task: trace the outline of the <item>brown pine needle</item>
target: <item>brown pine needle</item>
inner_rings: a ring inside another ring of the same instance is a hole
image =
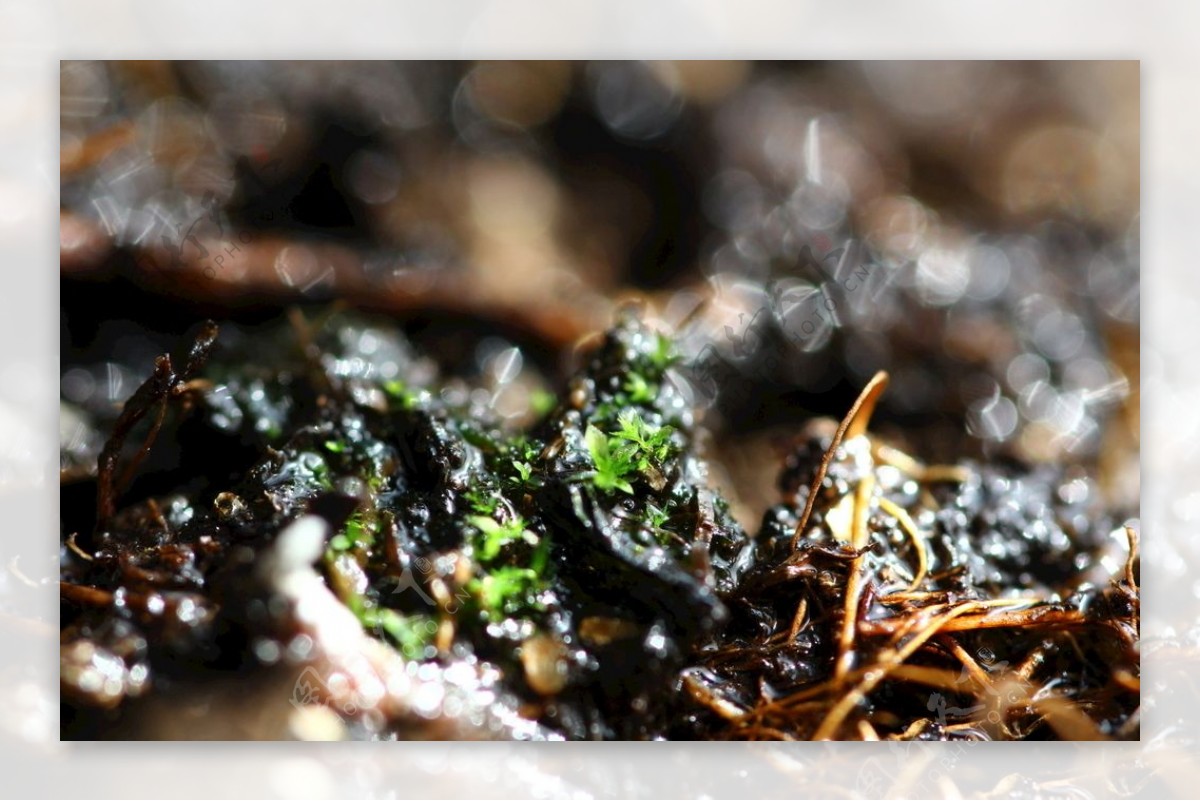
[[[1119,669],[1113,673],[1113,681],[1125,689],[1133,692],[1140,693],[1140,679],[1124,669]]]
[[[804,628],[805,618],[807,617],[808,605],[808,600],[805,596],[801,600],[798,606],[792,622],[788,637],[788,642],[792,642]]]
[[[861,552],[851,563],[844,598],[843,625],[839,636],[837,661],[835,663],[835,679],[839,682],[843,682],[854,658],[853,644],[857,623],[857,611],[865,578],[863,568],[863,556]],[[865,549],[869,534],[867,523],[870,499],[874,484],[874,473],[868,473],[856,488],[854,507],[854,521],[852,533],[852,545],[857,550]]]
[[[890,678],[920,684],[947,692],[963,692],[965,687],[960,681],[960,673],[948,669],[916,665],[904,664],[893,669]]]
[[[881,510],[895,518],[912,541],[918,560],[918,569],[906,592],[914,592],[924,580],[928,571],[928,559],[925,541],[911,517],[904,509],[885,497],[881,497],[879,501]]]
[[[1040,699],[1031,701],[1030,705],[1043,715],[1046,721],[1063,740],[1088,741],[1110,740],[1108,736],[1102,733],[1091,718],[1076,704],[1067,699],[1057,695],[1052,695]]]
[[[863,741],[871,741],[876,742],[880,740],[879,736],[875,730],[867,720],[860,720],[858,723],[858,727],[860,736]]]
[[[920,718],[908,726],[903,733],[892,735],[889,739],[902,741],[913,740],[932,724],[931,718]]]
[[[890,673],[930,639],[955,619],[980,608],[980,602],[968,602],[956,607],[930,622],[924,629],[916,634],[900,649],[885,652],[875,666],[865,672],[862,680],[839,700],[821,723],[812,739],[817,740],[830,740],[853,708],[863,701]]]
[[[60,598],[85,605],[106,606],[112,603],[113,593],[101,589],[59,581]]]
[[[1077,625],[1085,621],[1082,614],[1076,611],[1040,603],[1040,599],[1016,598],[1002,598],[974,601],[966,601],[950,608],[957,609],[968,606],[973,610],[1004,610],[1000,611],[986,611],[950,621],[945,628],[946,632],[966,631],[976,628],[1001,628],[1037,624],[1056,624],[1064,626]],[[877,636],[890,635],[900,639],[913,624],[913,617],[900,617],[861,622],[858,633],[863,636]],[[1031,608],[1014,611],[1005,608],[1015,606],[1025,606]],[[926,612],[946,605],[922,608]]]
[[[66,544],[70,550],[81,558],[89,562],[94,561],[95,557],[82,549],[76,542],[77,536],[77,532],[73,532],[67,537]]]
[[[1040,667],[1045,661],[1047,645],[1044,644],[1031,651],[1016,670],[1016,674],[1019,679],[1023,681],[1028,681],[1031,677],[1036,669]]]
[[[966,468],[955,465],[938,465],[925,468],[917,477],[918,481],[925,483],[964,483],[970,478],[970,473]]]
[[[832,461],[843,440],[849,435],[851,439],[865,433],[871,415],[879,397],[888,384],[888,374],[884,371],[879,371],[868,383],[838,427],[828,448],[822,458],[810,489],[805,508],[797,525],[791,543],[793,550],[797,548],[801,537],[807,526],[822,484]]]
[[[913,592],[911,591],[897,591],[879,598],[880,603],[886,605],[908,604],[926,601],[930,601],[934,599],[945,601],[948,595],[948,591]]]
[[[1125,566],[1125,581],[1136,593],[1138,586],[1134,572],[1134,566],[1137,562],[1139,549],[1139,535],[1132,527],[1128,525],[1124,527],[1129,546],[1129,552]]]
[[[986,690],[994,692],[993,683],[989,675],[955,638],[949,635],[945,635],[938,638],[941,643],[963,664],[973,681]]]
[[[139,449],[130,457],[129,461],[114,486],[114,492],[119,495],[129,486],[136,474],[138,468],[151,451],[164,422],[168,404],[167,396],[157,403],[157,412],[148,433]]]

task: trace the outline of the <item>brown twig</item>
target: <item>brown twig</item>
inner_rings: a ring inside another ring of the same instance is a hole
[[[791,543],[792,550],[798,548],[801,537],[808,524],[823,481],[841,443],[849,435],[850,439],[864,434],[878,398],[886,387],[888,382],[888,373],[879,370],[867,384],[839,425],[828,448],[822,458],[810,489],[804,510],[797,524]]]
[[[857,612],[865,578],[863,568],[863,554],[859,553],[850,565],[844,596],[843,624],[838,638],[838,654],[835,664],[835,677],[839,682],[844,680],[854,656],[853,645],[857,621]],[[864,549],[869,535],[867,527],[867,515],[871,493],[874,486],[874,473],[868,473],[859,484],[854,495],[854,520],[852,532],[852,545],[857,549]]]
[[[1026,609],[1013,611],[992,611],[960,617],[945,624],[944,629],[947,633],[976,630],[1033,626],[1044,628],[1069,628],[1088,624],[1089,620],[1081,611],[1049,605],[1041,605]],[[859,628],[859,634],[865,636],[877,636],[896,633],[899,621],[895,619],[863,621]],[[995,607],[1005,603],[1030,603],[1020,599],[997,599],[1001,601],[964,602],[977,608]]]

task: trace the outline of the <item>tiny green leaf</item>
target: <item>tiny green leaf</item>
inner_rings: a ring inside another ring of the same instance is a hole
[[[664,371],[678,360],[678,356],[674,351],[674,346],[671,338],[661,333],[656,333],[656,348],[649,356],[650,362],[661,371]]]
[[[640,373],[633,372],[629,374],[629,379],[624,386],[625,391],[629,394],[629,399],[635,403],[646,403],[654,400],[654,392],[653,388]]]
[[[469,522],[481,531],[482,537],[476,544],[476,551],[481,561],[488,562],[496,558],[505,544],[522,538],[525,533],[525,525],[524,520],[518,517],[502,525],[490,517],[474,516],[469,518]]]

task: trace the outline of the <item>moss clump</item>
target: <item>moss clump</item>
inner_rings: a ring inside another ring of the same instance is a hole
[[[540,393],[531,398],[531,428],[514,428],[493,414],[487,397],[458,378],[446,380],[396,332],[358,317],[333,312],[312,323],[294,319],[291,331],[233,332],[237,347],[217,350],[187,423],[213,442],[235,442],[247,458],[242,469],[179,484],[190,514],[170,518],[150,543],[128,535],[146,522],[128,509],[99,534],[117,559],[145,559],[163,547],[206,552],[205,566],[191,574],[200,595],[215,593],[212,577],[224,559],[269,548],[277,533],[302,514],[317,514],[328,520],[332,532],[321,563],[328,585],[367,630],[415,662],[486,662],[501,673],[501,683],[541,724],[576,738],[649,737],[663,731],[674,707],[672,683],[696,640],[728,617],[717,591],[734,580],[732,566],[747,538],[705,482],[705,467],[694,452],[691,412],[672,383],[671,368],[676,360],[670,339],[647,328],[635,314],[623,314],[558,394]],[[198,651],[227,649],[230,625],[243,630],[249,642],[275,635],[254,623],[254,613],[224,605],[211,631],[194,630]],[[69,558],[63,573],[70,581],[122,588],[121,574],[99,569],[109,552],[91,564]],[[520,658],[526,641],[561,660],[552,685],[526,677],[543,666]],[[223,499],[218,510],[205,501],[215,494]],[[151,652],[158,643],[147,631]]]

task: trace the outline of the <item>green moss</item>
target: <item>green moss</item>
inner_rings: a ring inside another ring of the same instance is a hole
[[[633,458],[639,470],[644,470],[654,462],[661,465],[671,456],[674,448],[670,440],[673,429],[670,425],[654,426],[647,425],[641,417],[633,410],[626,410],[618,416],[619,431],[614,434],[614,438],[634,444]]]
[[[584,438],[595,469],[591,476],[593,482],[598,489],[610,492],[617,490],[633,495],[632,480],[641,475],[647,475],[662,468],[677,450],[671,439],[673,428],[667,424],[659,426],[647,424],[636,411],[626,410],[619,413],[616,421],[618,430],[608,435],[595,425],[588,425]]]
[[[474,516],[469,519],[470,524],[478,530],[479,534],[474,540],[474,553],[481,562],[491,562],[497,557],[504,546],[515,541],[532,539],[536,540],[534,535],[527,531],[525,521],[519,516],[501,524],[491,517]]]
[[[513,467],[517,472],[522,483],[529,483],[533,467],[527,462],[523,462],[515,460],[512,460]]]
[[[358,547],[366,550],[374,546],[376,534],[378,533],[378,520],[368,518],[362,511],[354,513],[346,523],[343,530],[330,539],[329,547],[336,551],[348,551]]]
[[[620,446],[614,448],[610,438],[593,425],[589,425],[585,432],[585,441],[595,469],[591,477],[594,484],[598,489],[609,492],[619,490],[628,494],[633,494],[633,488],[629,480],[636,468],[631,450]]]
[[[462,436],[465,441],[484,452],[485,458],[506,451],[506,447],[496,434],[487,432],[467,421],[463,421],[458,424],[456,429]]]
[[[383,392],[401,409],[412,410],[428,402],[431,397],[429,392],[425,390],[410,388],[402,380],[386,380],[382,385]]]
[[[484,486],[479,486],[466,491],[464,495],[471,509],[476,515],[485,516],[491,516],[498,510],[501,498],[499,494],[492,488]]]
[[[212,414],[222,416],[220,429],[258,447],[259,457],[235,491],[249,509],[204,531],[237,545],[268,543],[281,526],[303,514],[337,516],[354,495],[359,506],[327,542],[322,569],[329,588],[369,634],[413,661],[470,659],[499,669],[497,689],[548,711],[547,725],[574,718],[590,737],[624,718],[633,701],[665,696],[663,677],[677,676],[678,658],[726,618],[717,593],[732,587],[732,567],[747,538],[718,502],[718,515],[710,515],[703,463],[691,451],[693,418],[685,396],[664,375],[675,359],[668,339],[625,317],[585,357],[586,361],[558,398],[548,393],[532,394],[530,413],[502,419],[477,402],[485,389],[456,378],[450,387],[435,378],[431,362],[411,356],[398,333],[389,347],[360,354],[361,328],[342,324],[317,336],[319,354],[292,353],[283,365],[260,364],[264,385],[290,400],[251,418],[246,403],[266,402],[256,386],[229,401],[228,391],[212,392]],[[534,633],[553,634],[570,648],[569,690],[550,703],[525,682],[517,643]],[[582,620],[594,615],[618,619],[640,633],[621,647],[603,648],[581,637]],[[285,422],[282,441],[265,448],[244,423],[277,419]],[[698,534],[704,534],[712,572],[702,575],[695,550]],[[275,358],[295,345],[291,331],[278,346],[256,349]],[[629,684],[629,696],[608,696],[614,676]],[[651,630],[672,638],[671,648],[651,647]],[[441,653],[439,633],[454,636],[450,651]],[[392,337],[383,329],[372,335],[377,344]],[[515,418],[529,425],[514,431]]]
[[[680,360],[680,356],[676,353],[673,340],[669,337],[661,333],[655,333],[655,349],[646,355],[650,363],[655,367],[660,378],[668,368]]]
[[[544,608],[537,596],[545,588],[545,581],[535,567],[506,566],[498,568],[470,581],[466,587],[479,601],[481,611],[487,620],[494,622],[515,616],[523,616],[535,611],[540,611]]]
[[[653,401],[656,395],[656,388],[650,383],[639,373],[635,372],[631,372],[629,378],[623,387],[628,396],[629,400],[634,403],[649,403]]]
[[[386,635],[406,658],[412,660],[424,660],[433,657],[436,652],[432,644],[437,630],[437,623],[431,616],[419,614],[406,615],[392,609],[379,607],[370,607],[359,613],[359,618],[365,629]]]

